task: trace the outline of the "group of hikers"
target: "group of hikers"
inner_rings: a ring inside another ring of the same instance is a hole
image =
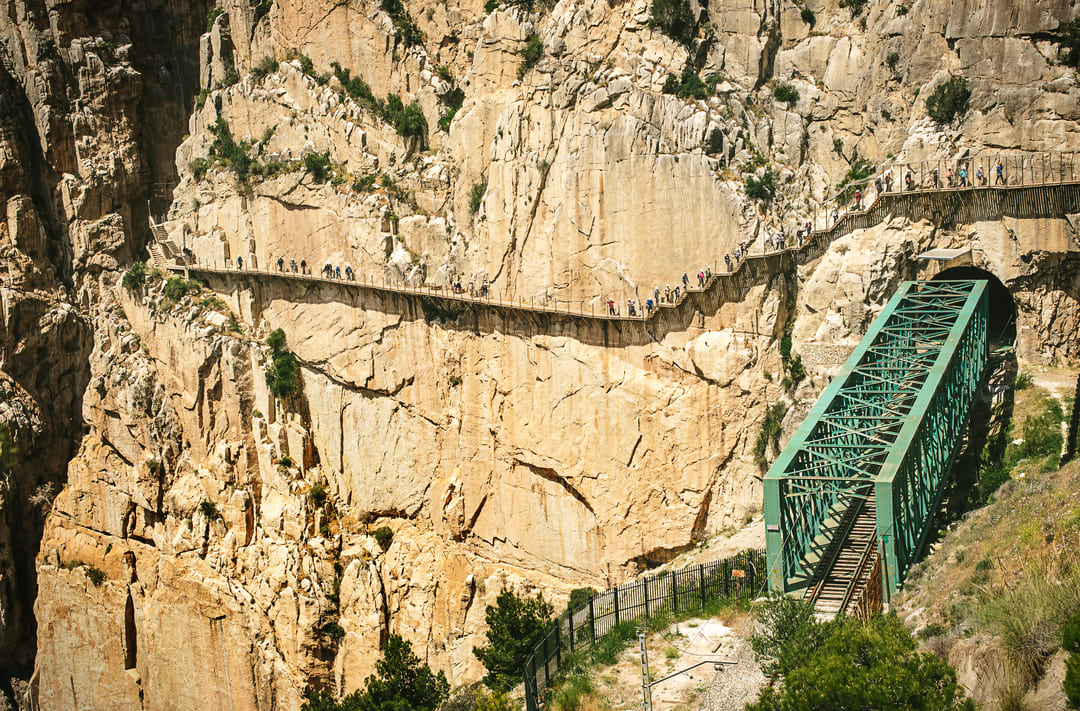
[[[666,285],[663,290],[655,285],[650,297],[645,299],[643,313],[636,299],[626,299],[627,316],[647,316],[662,304],[676,304],[689,288],[691,278],[684,272],[679,286]],[[944,183],[938,167],[930,171],[928,188],[962,188],[987,185],[989,177],[984,171],[982,165],[977,166],[973,180],[969,180],[968,165],[961,161],[956,172],[950,166],[945,170]],[[488,298],[489,285],[486,279],[478,287],[470,280],[464,288],[459,277],[452,277],[450,287],[455,294],[468,293],[469,297]],[[725,253],[724,261],[727,272],[731,274],[748,255],[750,240],[744,240],[730,253]],[[324,278],[355,281],[355,274],[351,266],[340,267],[326,263],[320,271]],[[763,238],[763,247],[768,243],[775,252],[788,248],[788,239],[782,231],[767,232]],[[893,191],[893,170],[890,169],[873,180],[878,195]],[[808,221],[795,233],[795,244],[802,249],[804,239],[811,235],[814,226]],[[288,268],[289,273],[310,274],[306,260],[289,259]],[[904,173],[904,191],[914,190],[923,186],[916,184],[914,174],[909,166]],[[703,290],[712,276],[711,267],[705,267],[696,274],[698,288]],[[999,159],[994,167],[994,185],[1006,185],[1004,165]],[[619,316],[619,308],[614,299],[608,298],[605,302],[609,316]],[[853,195],[855,211],[862,211],[863,193],[857,186]],[[276,261],[278,272],[286,272],[286,264],[283,256]],[[833,224],[839,221],[840,213],[835,206],[831,214]],[[184,247],[184,257],[194,259],[193,251]],[[243,258],[236,257],[237,269],[243,270]]]

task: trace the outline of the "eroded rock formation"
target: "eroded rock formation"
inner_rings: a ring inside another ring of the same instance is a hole
[[[721,260],[738,242],[804,223],[856,160],[947,158],[983,148],[1032,151],[1076,149],[1077,73],[1059,63],[1052,31],[1076,12],[1068,2],[921,2],[902,15],[893,4],[871,2],[860,16],[831,2],[789,7],[765,2],[715,0],[702,10],[697,41],[682,45],[652,26],[646,0],[558,2],[548,9],[406,2],[408,17],[391,17],[373,1],[224,0],[210,16],[200,3],[149,2],[138,9],[20,2],[0,22],[5,50],[0,82],[0,195],[6,206],[2,417],[17,436],[19,457],[0,496],[0,657],[14,660],[1,672],[25,680],[36,649],[33,693],[41,708],[186,707],[227,699],[231,708],[295,708],[308,688],[356,689],[372,669],[381,636],[396,631],[457,684],[480,675],[470,650],[483,631],[483,608],[506,585],[562,599],[572,587],[607,586],[744,518],[760,505],[753,446],[766,404],[788,399],[790,429],[900,280],[935,273],[914,258],[930,246],[972,247],[971,261],[1009,284],[1019,305],[1021,356],[1051,362],[1077,357],[1071,326],[1080,318],[1075,219],[1010,216],[963,225],[891,220],[836,240],[822,257],[680,322],[649,326],[528,317],[483,308],[462,313],[342,285],[288,283],[265,276],[214,278],[191,294],[169,294],[156,274],[132,289],[119,284],[124,268],[145,256],[149,212],[167,214],[169,238],[210,262],[273,268],[278,259],[351,266],[367,277],[446,287],[454,277],[514,299],[625,303]],[[974,94],[965,120],[946,128],[930,122],[920,99],[951,74],[966,76]],[[302,366],[298,394],[274,399],[267,388],[265,335],[278,327]],[[811,378],[787,389],[777,344],[789,326]],[[424,112],[421,135],[400,136],[384,103],[391,92]],[[716,87],[709,99],[682,99],[662,89],[686,65]],[[745,198],[743,177],[776,173],[779,192],[768,206]],[[224,125],[250,163],[239,179],[221,142]],[[789,82],[800,94],[792,105],[773,98],[773,81]],[[534,33],[544,51],[531,67],[520,53]],[[325,181],[305,157],[326,154]],[[385,550],[372,534],[385,525],[393,534]]]

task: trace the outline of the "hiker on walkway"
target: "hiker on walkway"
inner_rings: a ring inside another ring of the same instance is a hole
[[[855,193],[855,198],[856,210],[859,211],[861,210],[861,206],[862,196],[861,190],[857,189]]]
[[[238,256],[236,261],[237,263],[237,268],[238,270],[242,270],[243,266],[243,262],[242,257]]]
[[[354,273],[350,265],[346,265],[345,271],[346,277],[349,281],[354,281]]]
[[[875,179],[875,184],[876,194],[879,195],[883,193],[882,184],[882,180],[880,176]]]
[[[307,274],[308,272],[306,260],[302,259],[300,263],[300,267],[302,275],[303,274]]]
[[[609,298],[607,301],[608,311],[609,315],[614,316],[615,314],[615,304],[614,300]]]
[[[335,278],[337,279],[341,279],[341,271],[340,266],[335,266]]]
[[[996,172],[995,185],[1006,185],[1003,175],[1003,166],[1000,160],[997,163],[995,170]]]
[[[284,269],[284,261],[283,257],[279,257],[277,261],[277,264],[279,272],[282,272]]]
[[[488,294],[488,289],[489,289],[487,281],[485,279],[481,286],[481,297],[487,298]]]
[[[635,316],[636,314],[635,305],[633,299],[628,299],[627,304],[628,316]]]
[[[890,171],[885,174],[885,192],[892,192],[892,185],[893,181],[892,172]]]
[[[680,295],[680,287],[677,285],[673,291],[673,298],[672,303],[677,303],[679,299]]]
[[[935,167],[932,172],[933,183],[935,188],[940,188],[941,186],[939,174],[939,170]]]
[[[670,285],[666,285],[664,291],[664,303],[670,303],[671,298],[671,290]]]
[[[467,286],[467,290],[468,294],[471,298],[475,296],[474,289],[474,283],[471,281],[469,281]]]
[[[297,273],[297,267],[296,263],[294,259],[290,259],[290,272],[295,273]]]
[[[913,190],[913,173],[909,170],[905,177],[905,189],[909,191]]]
[[[950,167],[947,172],[947,187],[951,188],[954,187],[954,180],[953,169]]]
[[[981,185],[985,185],[985,178],[982,166],[981,165],[977,167],[976,174],[976,184]]]
[[[660,303],[660,290],[658,286],[655,286],[653,292],[654,302],[658,307]]]
[[[711,266],[706,266],[704,272],[705,270],[705,275],[706,283],[710,278],[711,280]]]
[[[684,290],[688,288],[689,282],[687,274],[685,272],[682,276],[682,280],[683,288]]]
[[[703,288],[705,283],[704,272],[700,270],[697,275],[698,280],[699,288]]]
[[[646,309],[646,315],[650,314],[654,307],[654,303],[651,298],[647,298],[645,303]]]
[[[959,172],[959,187],[967,187],[967,173],[966,168],[962,167]]]

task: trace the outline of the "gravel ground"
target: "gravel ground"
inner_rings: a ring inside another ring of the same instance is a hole
[[[698,711],[742,711],[747,703],[756,700],[761,689],[766,682],[748,642],[740,638],[736,644],[732,647],[725,656],[738,662],[736,666],[730,666],[717,673],[701,701]]]

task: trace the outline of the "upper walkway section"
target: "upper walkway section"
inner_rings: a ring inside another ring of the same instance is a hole
[[[240,269],[187,254],[169,241],[164,225],[151,225],[156,242],[150,246],[153,262],[161,268],[192,273],[216,274],[226,278],[257,275],[295,281],[333,283],[378,293],[418,297],[452,311],[478,307],[613,322],[638,322],[685,321],[688,313],[707,305],[723,303],[743,298],[747,288],[820,257],[833,241],[853,231],[868,228],[892,217],[956,224],[1010,216],[1024,218],[1059,217],[1080,212],[1080,161],[1071,154],[986,155],[952,161],[889,164],[862,181],[848,185],[810,220],[815,229],[785,249],[761,251],[733,261],[731,272],[713,264],[710,275],[700,286],[694,269],[687,287],[680,287],[678,300],[665,301],[662,296],[651,312],[645,312],[644,303],[652,294],[638,295],[636,315],[628,315],[626,302],[616,303],[612,314],[606,305],[590,302],[472,294],[437,286],[413,284],[385,275],[355,274],[353,279],[270,269]],[[855,209],[853,194],[863,189],[867,196]],[[964,172],[966,185],[960,185],[960,171]],[[1003,167],[999,180],[996,173],[999,163]],[[951,185],[947,174],[953,172]],[[843,201],[850,209],[840,208]]]

